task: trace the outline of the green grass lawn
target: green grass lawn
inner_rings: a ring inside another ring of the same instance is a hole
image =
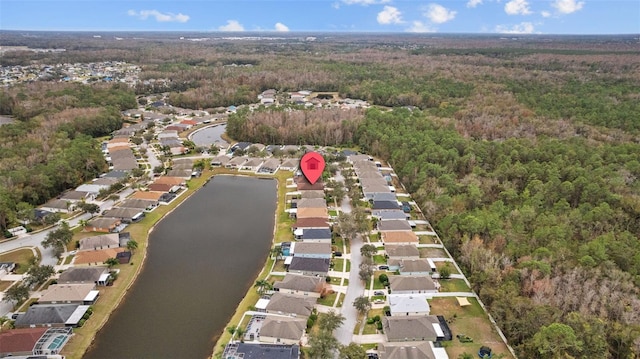
[[[11,252],[5,253],[0,255],[0,262],[12,262],[16,263],[15,274],[24,274],[28,269],[30,265],[34,260],[33,250],[24,248],[26,249],[19,249]]]
[[[452,341],[446,342],[445,347],[450,358],[456,358],[464,352],[471,353],[476,353],[479,347],[483,345],[487,345],[493,349],[494,355],[504,354],[504,358],[513,358],[495,329],[491,324],[486,313],[484,312],[475,298],[468,298],[471,306],[460,307],[455,298],[442,298],[434,298],[429,301],[432,315],[443,315],[449,322],[449,326],[454,337]],[[461,343],[455,336],[459,334],[465,334],[473,339],[473,343]]]
[[[332,269],[337,272],[343,272],[344,259],[338,258],[333,258],[332,261],[333,265]]]
[[[442,249],[436,248],[419,248],[420,257],[423,258],[442,258],[447,257],[447,256],[446,252]]]
[[[444,292],[467,292],[471,291],[470,289],[462,279],[443,279],[438,282],[441,284],[441,291]]]
[[[373,285],[373,289],[384,289],[385,287],[379,280],[380,273],[381,274],[386,273],[382,271],[378,272],[375,272],[374,275],[375,280],[374,281]],[[389,274],[386,275],[389,276]]]
[[[377,323],[371,324],[366,324],[365,322],[365,327],[363,333],[364,334],[377,334],[378,332],[377,327]],[[373,318],[377,315],[381,317],[381,318],[385,316],[382,309],[371,309],[367,314],[367,319],[369,318]]]
[[[278,260],[274,266],[273,269],[274,272],[285,272],[286,270],[284,262],[284,260]]]
[[[335,292],[325,296],[324,298],[319,298],[318,300],[318,304],[329,306],[333,306],[334,303],[336,299],[339,294],[339,292]]]
[[[441,269],[446,267],[447,268],[449,269],[451,274],[460,274],[459,272],[454,265],[448,262],[435,262],[438,273]]]
[[[350,260],[347,260],[346,263],[346,272],[350,272],[351,267],[351,263]]]
[[[376,265],[385,264],[386,264],[386,258],[382,255],[374,255],[373,258],[373,260]]]

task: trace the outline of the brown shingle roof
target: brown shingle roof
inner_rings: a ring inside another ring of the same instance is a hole
[[[326,207],[326,206],[323,208],[298,208],[296,213],[296,217],[299,219],[310,218],[328,218],[328,211]]]
[[[418,237],[414,232],[410,231],[381,231],[381,237],[384,243],[418,243]]]
[[[74,264],[104,263],[107,259],[112,258],[116,258],[117,253],[122,252],[126,250],[125,248],[108,248],[110,249],[96,250],[82,251],[78,252],[74,259]]]
[[[164,193],[163,192],[155,191],[137,191],[130,197],[136,199],[151,200],[158,201],[160,198]]]
[[[36,343],[49,328],[24,328],[22,329],[16,329],[0,332],[0,356],[5,356],[3,354],[28,352],[31,353]]]

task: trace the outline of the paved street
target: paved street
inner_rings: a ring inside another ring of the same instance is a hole
[[[350,249],[351,254],[350,256],[351,264],[349,276],[349,283],[345,297],[341,309],[341,313],[345,319],[343,325],[337,329],[334,334],[341,344],[347,345],[353,341],[353,331],[357,324],[357,319],[358,315],[357,311],[353,305],[355,298],[364,294],[364,285],[359,277],[359,267],[362,260],[360,253],[360,249],[363,244],[362,240],[358,234],[356,239],[351,242]],[[349,198],[345,194],[341,206],[341,211],[347,213],[351,213],[351,206]],[[335,177],[336,181],[340,182],[344,182],[343,176],[338,172]]]

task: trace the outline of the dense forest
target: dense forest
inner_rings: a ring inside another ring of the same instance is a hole
[[[579,358],[634,358],[640,356],[640,121],[640,51],[633,37],[580,37],[572,38],[532,36],[506,40],[493,37],[364,36],[360,38],[336,37],[310,42],[293,37],[287,41],[243,41],[213,40],[196,43],[156,38],[117,41],[64,38],[53,45],[68,49],[64,53],[40,54],[15,53],[0,59],[1,65],[119,60],[142,66],[140,83],[131,90],[110,85],[76,86],[51,82],[18,86],[0,93],[0,110],[20,119],[15,125],[1,127],[1,164],[0,208],[14,208],[21,203],[34,204],[68,184],[84,178],[67,170],[65,179],[53,171],[62,147],[72,157],[74,145],[55,146],[79,140],[78,146],[118,126],[117,110],[134,106],[134,94],[167,93],[171,105],[199,109],[255,103],[260,92],[272,88],[282,92],[305,90],[338,92],[341,96],[366,100],[375,106],[367,111],[317,110],[302,109],[243,111],[229,118],[228,133],[236,139],[265,143],[355,146],[390,163],[465,271],[520,358],[574,357]],[[28,179],[38,176],[50,186],[31,199]],[[77,166],[86,177],[95,170],[88,161]],[[52,124],[45,141],[38,138],[43,124]],[[10,44],[25,45],[23,38]]]

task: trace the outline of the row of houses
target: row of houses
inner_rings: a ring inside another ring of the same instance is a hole
[[[378,354],[380,359],[403,359],[407,358],[440,359],[448,358],[446,351],[433,343],[444,340],[451,340],[451,334],[443,317],[431,315],[428,299],[439,290],[439,284],[431,276],[436,270],[435,265],[429,258],[420,258],[420,252],[417,246],[419,240],[413,229],[410,220],[411,207],[408,203],[399,201],[392,185],[390,174],[383,175],[380,163],[374,162],[370,156],[355,154],[348,156],[363,192],[363,196],[371,203],[372,217],[376,219],[376,228],[384,245],[385,256],[387,260],[386,270],[399,273],[399,275],[389,275],[389,293],[373,293],[386,295],[389,311],[382,319],[383,331],[387,342],[378,343]]]
[[[85,266],[68,268],[57,275],[56,282],[43,291],[37,299],[37,302],[29,307],[26,312],[17,314],[14,324],[15,328],[0,332],[0,357],[9,357],[39,355],[56,355],[61,351],[73,333],[73,328],[80,326],[82,322],[88,319],[91,313],[90,306],[94,304],[99,297],[101,287],[108,285],[112,274],[106,266],[89,267]],[[81,241],[81,249],[90,244],[91,240]]]
[[[228,155],[218,155],[212,159],[210,163],[212,166],[223,167],[231,169],[235,169],[241,172],[247,172],[259,174],[274,174],[280,170],[290,171],[293,172],[298,168],[299,160],[295,159],[264,158],[258,157],[247,157],[243,156],[231,157]]]
[[[296,191],[291,193],[295,198],[290,201],[289,215],[297,219],[293,229],[295,241],[281,243],[281,250],[287,272],[283,279],[273,284],[273,291],[263,297],[257,302],[255,307],[259,314],[253,315],[245,331],[243,343],[232,342],[228,344],[222,357],[232,359],[272,358],[299,359],[299,345],[303,342],[307,326],[307,319],[312,315],[318,298],[327,293],[330,288],[325,279],[330,267],[332,254],[331,231],[327,206],[324,197],[324,186],[320,181],[312,185],[303,176],[295,176],[294,180]],[[304,223],[317,223],[308,228]]]

